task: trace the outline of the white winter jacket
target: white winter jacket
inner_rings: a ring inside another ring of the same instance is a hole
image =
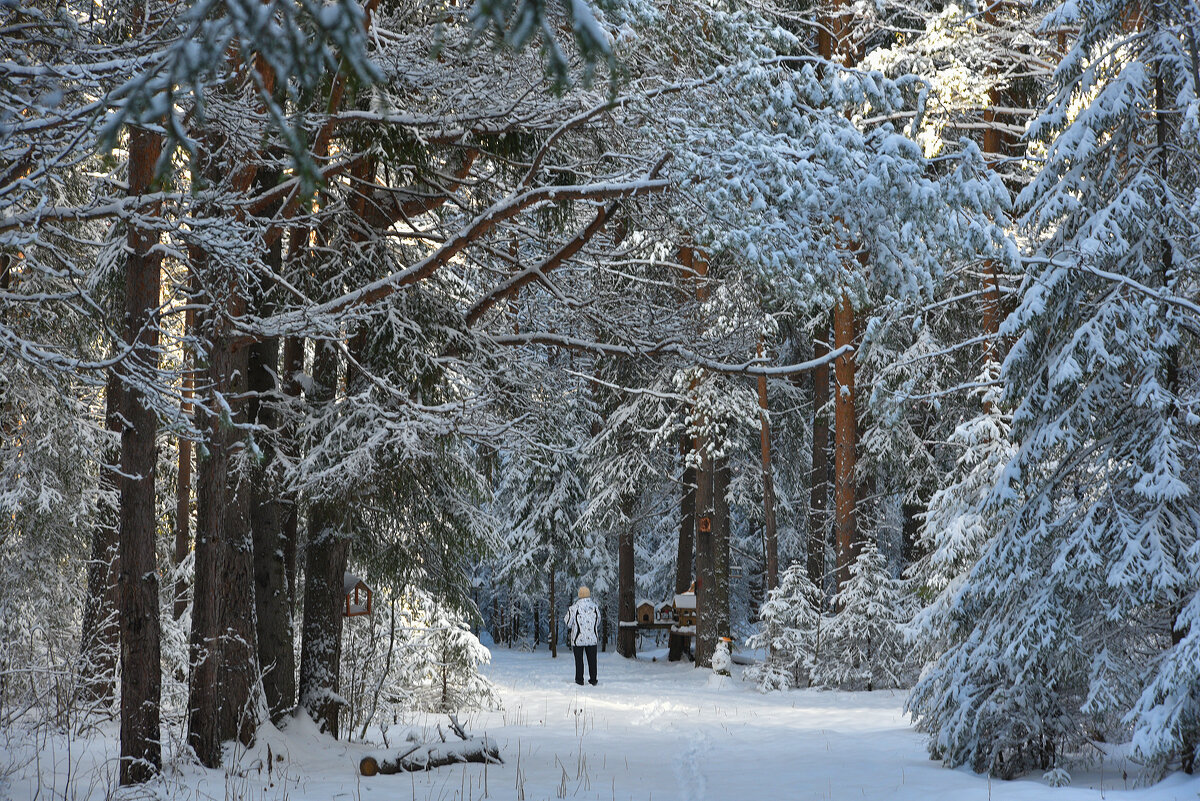
[[[600,614],[597,604],[589,597],[579,599],[569,608],[565,617],[565,622],[568,628],[568,643],[573,646],[593,646],[598,644],[600,631]]]

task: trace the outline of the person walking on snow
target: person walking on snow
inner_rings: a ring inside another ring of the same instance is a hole
[[[589,587],[581,586],[578,591],[578,600],[568,610],[565,619],[568,630],[568,638],[573,649],[576,671],[575,682],[580,685],[584,685],[584,657],[586,653],[590,677],[590,684],[594,686],[597,682],[597,649],[600,627],[600,612],[595,602],[591,599]]]

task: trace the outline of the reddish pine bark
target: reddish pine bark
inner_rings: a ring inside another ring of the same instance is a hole
[[[128,230],[125,287],[125,341],[132,351],[120,369],[126,383],[121,395],[121,412],[126,424],[121,436],[119,605],[121,624],[121,731],[120,784],[125,785],[147,781],[161,769],[160,726],[161,671],[159,593],[156,554],[155,484],[157,417],[147,405],[141,385],[130,380],[135,370],[148,378],[158,367],[157,307],[159,303],[161,255],[153,249],[160,239],[157,232],[131,223]],[[129,155],[129,195],[138,196],[149,192],[162,145],[161,136],[137,127],[130,130]]]
[[[835,524],[837,552],[837,587],[839,591],[850,578],[850,567],[857,552],[856,463],[856,452],[858,435],[855,405],[855,358],[852,350],[835,359],[836,396],[834,400],[835,412]],[[835,348],[853,344],[855,336],[855,316],[849,297],[844,294],[834,313]]]

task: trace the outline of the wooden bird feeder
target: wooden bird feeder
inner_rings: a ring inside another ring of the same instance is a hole
[[[656,620],[660,622],[669,622],[674,619],[675,611],[673,603],[668,601],[661,604],[656,611]]]
[[[655,609],[653,604],[648,601],[641,601],[636,608],[636,618],[639,623],[651,623],[655,621]]]
[[[360,578],[350,573],[344,573],[344,586],[345,604],[344,617],[365,616],[372,614],[373,590]]]
[[[674,594],[674,608],[678,623],[678,627],[684,628],[697,626],[697,612],[696,599],[693,582],[692,588],[688,592]]]

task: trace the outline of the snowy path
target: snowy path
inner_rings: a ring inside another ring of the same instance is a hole
[[[506,709],[500,713],[475,716],[471,723],[499,741],[509,763],[489,775],[489,788],[497,798],[518,798],[514,757],[520,747],[525,799],[557,798],[565,785],[565,798],[683,801],[755,799],[842,800],[867,798],[960,801],[1018,799],[1196,799],[1200,794],[1200,780],[1176,776],[1153,788],[1124,792],[1119,766],[1109,766],[1100,792],[1099,772],[1079,777],[1071,788],[1052,789],[1038,779],[994,783],[964,771],[949,771],[927,758],[922,736],[908,728],[901,692],[852,693],[803,691],[763,696],[735,677],[722,687],[713,687],[711,674],[683,664],[631,662],[610,653],[600,655],[600,686],[576,687],[570,657],[551,660],[545,652],[529,654],[496,649],[489,675],[501,687]]]
[[[1200,796],[1200,780],[1176,774],[1154,787],[1125,791],[1119,763],[1076,777],[1073,786],[1054,790],[1035,777],[1012,782],[991,782],[968,772],[947,770],[926,758],[922,736],[911,730],[901,712],[903,694],[800,691],[763,696],[736,677],[716,687],[711,673],[683,664],[625,660],[612,653],[600,654],[600,685],[579,687],[573,683],[573,662],[567,654],[553,661],[545,651],[526,653],[497,648],[487,673],[501,690],[504,710],[461,716],[469,731],[497,739],[506,764],[497,766],[465,765],[414,775],[360,777],[357,762],[370,748],[358,743],[334,742],[296,720],[282,733],[266,727],[253,748],[228,754],[224,770],[206,770],[178,757],[177,733],[168,734],[166,778],[161,784],[112,793],[117,747],[116,726],[108,726],[101,737],[70,743],[51,737],[23,755],[4,751],[9,738],[0,738],[0,799],[91,801],[150,799],[161,801],[433,801],[592,799],[596,801],[851,801],[860,799],[910,801],[1100,801],[1196,801]],[[411,722],[432,737],[444,717],[430,715]],[[393,745],[402,732],[391,731]]]

